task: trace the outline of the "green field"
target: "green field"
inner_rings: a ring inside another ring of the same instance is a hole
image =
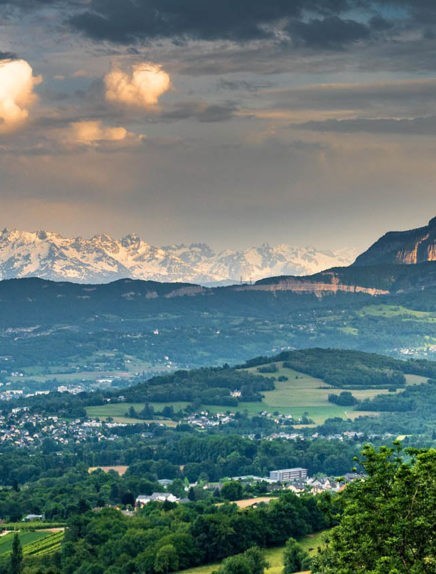
[[[34,532],[20,532],[19,537],[21,544],[23,548],[27,545],[36,541],[38,541],[48,537],[52,533],[40,531],[36,531]],[[9,533],[0,537],[0,555],[9,553],[12,549],[12,544],[14,536],[14,533]]]
[[[299,417],[306,413],[315,423],[319,424],[332,417],[351,418],[358,416],[363,416],[363,412],[355,412],[349,407],[343,407],[328,402],[328,395],[333,392],[340,392],[320,379],[288,368],[284,368],[282,363],[276,363],[278,370],[274,373],[268,373],[264,375],[276,379],[274,390],[265,392],[263,401],[259,403],[240,403],[240,410],[246,409],[251,415],[263,410],[270,412],[278,412]],[[373,397],[384,389],[352,390],[354,396],[359,399]],[[289,380],[282,382],[276,380],[282,376],[286,376]],[[257,367],[246,370],[258,374]]]
[[[171,420],[162,418],[156,418],[152,420],[148,420],[126,417],[126,413],[131,406],[139,413],[144,407],[144,403],[112,403],[104,405],[86,407],[86,412],[89,417],[104,420],[111,418],[114,422],[131,424],[152,422],[158,424],[163,424],[169,427],[177,426],[175,422]],[[172,403],[150,403],[156,411],[159,411],[166,406],[172,406],[176,411],[184,408],[190,403],[184,402],[176,402]]]
[[[237,407],[227,407],[212,405],[203,406],[212,413],[244,411],[251,416],[263,411],[272,413],[277,412],[298,418],[306,414],[317,424],[321,424],[328,418],[336,417],[352,419],[361,416],[377,416],[377,412],[355,411],[348,407],[344,407],[328,402],[329,393],[339,393],[341,389],[336,389],[326,384],[323,380],[288,368],[284,368],[282,363],[277,363],[278,370],[274,373],[268,373],[264,375],[275,379],[275,390],[264,392],[264,399],[260,402],[240,402]],[[132,405],[139,412],[143,407],[144,403],[114,403],[106,405],[87,407],[88,416],[104,420],[110,417],[116,422],[128,423],[149,422],[138,419],[126,418],[125,414]],[[352,390],[352,394],[359,400],[370,398],[382,393],[388,393],[387,389],[379,388],[377,389],[362,389]],[[166,406],[172,406],[176,412],[187,407],[188,402],[180,402],[151,403],[157,412]],[[427,381],[426,377],[415,375],[406,375],[406,384],[419,384]],[[165,424],[167,426],[175,426],[175,422],[165,419],[156,419],[152,422]],[[245,369],[258,375],[257,367]],[[286,376],[289,380],[282,382],[276,380],[281,376]]]
[[[265,549],[265,556],[270,565],[269,568],[265,570],[265,574],[282,574],[283,568],[283,553],[284,547]],[[323,546],[325,537],[329,531],[324,531],[314,534],[308,535],[299,541],[305,551],[312,555],[317,554],[317,548]],[[219,563],[215,563],[215,564],[197,567],[179,572],[185,574],[210,574],[219,567]]]
[[[261,411],[278,412],[285,414],[291,414],[295,417],[302,417],[306,412],[313,421],[318,424],[331,417],[346,417],[353,418],[367,414],[375,416],[377,413],[372,412],[368,413],[361,411],[353,411],[348,408],[337,406],[327,401],[317,406],[301,406],[297,407],[278,405],[269,405],[265,402],[242,402],[236,407],[225,407],[213,405],[206,405],[203,407],[212,413],[227,411],[231,412],[244,411],[251,415],[257,414]],[[167,419],[161,419],[157,418],[150,421],[141,419],[131,418],[125,416],[126,411],[132,406],[135,408],[142,408],[144,403],[118,403],[120,404],[86,407],[86,410],[89,417],[96,418],[105,421],[110,417],[114,422],[132,424],[139,423],[152,422],[158,424],[163,424],[169,427],[177,426],[175,422]],[[179,403],[155,403],[160,408],[165,405],[172,406],[177,410]]]
[[[424,383],[428,380],[428,377],[420,376],[421,375],[406,374],[405,376],[407,385],[416,385]]]
[[[64,529],[60,529],[57,531],[44,531],[40,530],[36,531],[20,531],[19,536],[24,556],[44,556],[55,552],[60,549],[61,542],[64,536]],[[6,556],[11,552],[14,536],[14,532],[10,532],[0,537],[0,557]]]
[[[375,305],[369,305],[362,308],[357,314],[362,317],[366,316],[391,317],[403,318],[405,320],[422,320],[430,322],[436,322],[436,317],[434,313],[430,312],[413,310],[399,305],[390,305],[379,304]]]
[[[139,372],[148,371],[154,368],[151,363],[130,355],[124,355],[124,365],[123,370],[115,369],[107,365],[107,358],[111,356],[111,352],[100,353],[96,352],[92,356],[88,357],[88,362],[92,364],[93,368],[77,370],[77,361],[71,362],[61,366],[45,367],[34,366],[30,367],[24,367],[22,370],[24,376],[20,377],[19,382],[24,384],[29,382],[43,384],[56,380],[59,385],[68,385],[79,384],[85,381],[90,382],[94,382],[99,379],[111,378],[114,379],[130,379]],[[110,388],[111,383],[103,383],[96,386]]]

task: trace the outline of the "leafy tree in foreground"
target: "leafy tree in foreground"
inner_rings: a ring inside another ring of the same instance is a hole
[[[436,500],[436,449],[421,451],[411,449],[403,453],[397,444],[395,448],[381,447],[379,451],[368,445],[363,451],[364,459],[362,463],[367,473],[366,478],[349,486],[344,493],[344,513],[339,526],[334,530],[328,549],[312,561],[313,574],[430,574],[436,571],[435,547],[436,517],[434,511]]]
[[[23,567],[23,555],[21,543],[19,539],[19,536],[16,532],[13,539],[12,547],[12,551],[10,559],[10,574],[21,574]]]

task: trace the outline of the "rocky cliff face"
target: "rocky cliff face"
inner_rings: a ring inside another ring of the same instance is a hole
[[[436,217],[430,220],[427,226],[411,230],[399,232],[390,232],[386,234],[377,241],[365,252],[358,257],[353,264],[355,266],[363,266],[383,264],[416,264],[436,261]]]

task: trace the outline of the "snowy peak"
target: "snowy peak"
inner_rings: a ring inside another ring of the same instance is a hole
[[[18,278],[35,276],[58,281],[65,280],[83,283],[103,283],[127,277],[137,279],[170,282],[185,282],[205,284],[228,284],[243,281],[254,281],[270,276],[312,274],[330,267],[348,265],[356,255],[355,250],[345,249],[336,252],[319,250],[312,247],[302,248],[285,245],[271,246],[267,244],[243,250],[227,250],[216,252],[207,244],[201,243],[171,245],[162,247],[152,246],[135,234],[129,234],[118,241],[107,234],[99,234],[87,239],[79,237],[67,238],[59,234],[42,230],[31,232],[4,229],[0,234],[0,279]]]

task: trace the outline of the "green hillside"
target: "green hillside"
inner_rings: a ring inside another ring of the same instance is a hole
[[[40,557],[52,554],[59,550],[64,536],[64,529],[55,529],[55,531],[42,530],[32,531],[23,530],[19,532],[19,538],[23,551],[24,556]],[[14,532],[10,532],[0,537],[0,558],[4,559],[11,553],[14,536]]]

